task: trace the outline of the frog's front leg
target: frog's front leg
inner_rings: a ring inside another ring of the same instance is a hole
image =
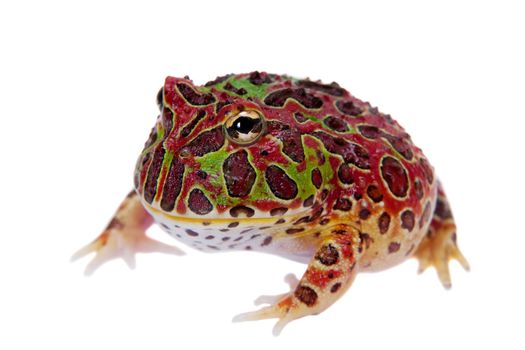
[[[349,288],[357,272],[358,266],[360,240],[358,230],[348,225],[339,224],[322,231],[320,244],[305,273],[297,284],[290,280],[290,285],[296,285],[293,291],[282,295],[270,305],[259,310],[238,315],[234,318],[234,322],[257,320],[272,318],[280,318],[273,330],[273,335],[278,335],[286,324],[293,320],[304,316],[318,314],[330,306]],[[265,296],[263,300],[272,301],[269,297]]]
[[[146,236],[146,230],[153,224],[153,219],[141,204],[140,200],[135,191],[131,191],[121,204],[113,217],[105,229],[95,240],[78,251],[72,257],[73,261],[93,252],[97,254],[86,267],[85,274],[90,275],[101,265],[110,260],[120,257],[127,263],[130,268],[134,268],[135,264],[135,253],[140,252],[159,252],[178,255],[185,254],[177,248],[152,239]]]

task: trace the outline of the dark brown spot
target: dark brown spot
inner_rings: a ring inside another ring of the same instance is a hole
[[[330,244],[329,244],[322,246],[318,251],[315,257],[320,263],[324,265],[329,266],[333,265],[337,263],[339,259],[339,253],[336,247]]]
[[[296,289],[294,293],[294,296],[303,303],[310,307],[314,305],[316,302],[318,297],[316,292],[311,288],[307,286],[299,285]]]
[[[332,293],[336,293],[340,288],[342,283],[338,282],[336,283],[330,288],[330,292]]]
[[[310,134],[319,139],[323,144],[328,152],[340,155],[346,163],[351,163],[362,169],[370,169],[369,155],[365,148],[355,143],[351,143],[340,137],[335,137],[319,131],[315,131]]]
[[[184,172],[184,165],[177,157],[173,157],[167,177],[164,185],[162,199],[160,205],[164,211],[169,212],[173,210],[175,205],[175,201],[180,193],[182,185],[182,180]]]
[[[243,215],[246,217],[251,217],[254,215],[255,211],[251,208],[245,206],[239,205],[240,206],[236,206],[230,209],[230,215],[233,217],[239,217]]]
[[[207,214],[213,210],[213,206],[209,200],[203,192],[199,189],[195,188],[190,193],[188,201],[188,206],[191,211],[197,214],[202,215]]]
[[[218,114],[222,108],[233,103],[232,102],[231,100],[227,100],[225,101],[220,101],[216,104],[215,108],[215,112]],[[211,120],[215,119],[214,118],[214,116],[212,115],[208,118]]]
[[[338,177],[342,183],[347,184],[352,184],[354,181],[352,174],[352,171],[348,165],[349,164],[344,163],[339,166],[338,171]]]
[[[398,160],[392,157],[388,156],[382,159],[381,166],[381,174],[388,186],[388,187],[393,194],[398,197],[403,197],[407,195],[408,189],[408,176],[406,171]]]
[[[219,250],[221,249],[217,247],[212,245],[207,245],[208,248],[215,250]]]
[[[312,210],[312,213],[310,217],[309,222],[313,222],[314,221],[320,217],[324,210],[323,206],[319,205]]]
[[[318,165],[321,166],[325,164],[326,160],[324,153],[320,150],[316,150],[316,154],[318,162]]]
[[[256,174],[254,169],[248,160],[248,156],[246,150],[242,150],[228,156],[223,163],[223,171],[227,189],[228,189],[228,194],[233,197],[242,197],[248,195],[252,188],[256,178]]]
[[[273,216],[281,216],[285,214],[288,210],[288,208],[282,207],[278,207],[270,210],[270,215]]]
[[[293,224],[296,225],[304,224],[306,222],[310,221],[310,217],[308,216],[303,216],[303,217],[294,222]]]
[[[181,134],[182,137],[187,137],[195,127],[201,119],[205,117],[206,113],[204,110],[199,110],[196,116],[182,129]]]
[[[113,230],[111,229],[119,230],[123,228],[124,226],[124,225],[121,220],[117,219],[119,218],[114,217],[109,223],[106,228],[106,230]],[[167,229],[169,229],[168,227]]]
[[[230,240],[230,237],[226,236],[224,238],[223,236],[221,240],[225,242],[226,241]]]
[[[303,107],[311,109],[312,108],[317,109],[322,107],[323,103],[321,99],[310,93],[309,93],[303,88],[294,89],[290,88],[286,88],[272,92],[264,99],[264,103],[269,106],[276,107],[283,107],[288,99],[292,99],[300,103]]]
[[[334,96],[340,97],[344,95],[345,90],[338,85],[338,84],[334,82],[330,84],[323,84],[318,82],[307,80],[298,80],[297,85],[305,88],[314,90],[318,91]]]
[[[291,128],[287,125],[279,122],[273,121],[267,122],[268,133],[278,138],[282,142],[283,146],[282,151],[295,162],[301,163],[305,158],[304,151],[301,136],[301,134],[297,128]]]
[[[272,241],[272,236],[267,236],[263,241],[261,244],[261,246],[265,246],[269,245]]]
[[[297,196],[298,190],[296,183],[279,167],[275,165],[270,165],[266,170],[265,174],[266,180],[273,194],[278,198],[287,200],[295,198]]]
[[[354,102],[350,101],[348,101],[340,100],[336,102],[336,106],[339,110],[341,112],[347,115],[352,116],[356,116],[360,115],[363,111],[362,109],[354,104]]]
[[[428,222],[430,218],[431,210],[430,202],[427,202],[425,206],[422,214],[419,221],[419,228],[422,228],[424,224]]]
[[[307,119],[300,113],[298,112],[294,114],[294,118],[300,123],[303,123],[307,121],[309,119]]]
[[[352,206],[352,202],[349,199],[338,197],[333,208],[337,210],[346,211],[347,211],[351,210]]]
[[[238,226],[239,224],[239,222],[230,222],[228,225],[229,228],[233,228]]]
[[[165,132],[164,135],[164,139],[167,137],[172,129],[174,121],[174,116],[172,111],[168,108],[164,108],[162,114],[162,124],[164,128]]]
[[[424,195],[424,191],[423,186],[420,180],[419,179],[415,179],[414,183],[414,187],[416,195],[416,197],[420,200],[422,199]]]
[[[378,127],[369,125],[360,125],[359,124],[358,129],[363,136],[370,139],[375,139],[381,137],[382,133],[382,132]]]
[[[360,232],[359,234],[360,242],[360,248],[359,246],[360,252],[363,250],[363,246],[365,249],[369,249],[370,245],[375,241],[373,239],[369,234]]]
[[[452,218],[452,213],[447,201],[440,198],[438,198],[436,204],[435,212],[434,212],[436,216],[444,220],[451,218]]]
[[[315,196],[311,195],[306,199],[305,199],[303,203],[303,207],[309,207],[313,205],[314,201],[314,197]]]
[[[177,88],[181,94],[190,104],[198,106],[208,105],[215,102],[215,98],[211,92],[206,94],[198,92],[191,86],[185,83],[176,83]]]
[[[382,201],[383,199],[383,195],[377,186],[373,185],[369,185],[367,189],[367,194],[370,199],[377,203]]]
[[[318,168],[314,168],[311,173],[311,180],[314,186],[318,189],[321,187],[323,179],[322,180],[322,175],[319,169]]]
[[[328,196],[328,191],[327,189],[323,189],[321,193],[320,199],[322,200],[320,201],[325,201]]]
[[[150,165],[148,170],[147,177],[144,190],[144,198],[148,203],[152,203],[155,197],[157,190],[157,183],[160,172],[164,158],[165,151],[163,147],[159,146],[154,153],[153,159]]]
[[[425,158],[421,158],[419,161],[421,167],[429,184],[432,184],[433,182],[433,171],[430,165],[426,159]]]
[[[401,213],[401,226],[409,231],[412,231],[414,227],[415,223],[415,218],[414,214],[411,210],[407,209]]]
[[[253,84],[256,85],[260,85],[264,84],[271,83],[271,80],[267,73],[263,72],[261,73],[257,71],[253,71],[255,72],[250,73],[248,80]]]
[[[410,145],[405,139],[398,137],[385,133],[383,133],[383,137],[387,139],[388,141],[396,151],[402,155],[405,159],[410,160],[413,158],[413,153]]]
[[[199,170],[197,170],[196,174],[200,179],[205,180],[206,180],[206,179],[208,175],[205,171]]]
[[[206,240],[210,240],[216,238],[212,235],[209,235],[205,237]]]
[[[271,226],[263,226],[258,228],[260,229],[258,230],[265,230],[271,228]]]
[[[219,83],[223,82],[229,78],[233,74],[227,74],[229,75],[220,76],[215,79],[211,81],[209,81],[203,86],[207,87],[219,84]]]
[[[324,119],[324,124],[330,128],[332,130],[333,130],[337,132],[345,132],[349,130],[348,126],[346,122],[340,118],[332,116],[329,116]]]
[[[329,218],[325,218],[323,219],[318,223],[321,225],[327,225],[330,221],[330,219]]]
[[[388,247],[388,252],[389,254],[394,253],[398,251],[399,251],[401,244],[397,242],[391,242]]]
[[[302,228],[290,228],[285,231],[288,234],[293,234],[304,231],[306,229]]]
[[[378,219],[378,224],[379,230],[381,234],[385,234],[388,231],[391,219],[390,215],[388,213],[384,212],[383,212]]]
[[[362,220],[366,220],[370,217],[371,213],[369,209],[365,208],[362,208],[359,212],[359,218]]]
[[[358,200],[362,199],[362,194],[359,192],[354,192],[353,196],[354,198],[354,199]]]
[[[223,88],[228,91],[232,92],[238,95],[244,95],[248,92],[243,88],[237,88],[233,86],[230,82],[229,82],[225,84]]]
[[[186,229],[186,232],[189,236],[193,237],[197,237],[199,234],[196,232],[189,229]]]
[[[280,224],[285,223],[285,219],[280,219],[276,221],[275,224]]]
[[[204,132],[203,132],[196,137],[189,143],[181,149],[180,156],[186,156],[191,154],[199,157],[205,154],[219,150],[224,144],[224,137],[222,125],[215,128]]]

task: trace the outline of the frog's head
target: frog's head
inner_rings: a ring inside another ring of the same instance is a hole
[[[333,166],[328,160],[328,153],[321,143],[332,142],[328,133],[317,129],[327,128],[327,120],[318,119],[323,102],[314,92],[298,86],[298,81],[290,78],[255,72],[250,74],[232,75],[219,78],[200,87],[194,85],[189,78],[167,78],[157,97],[160,114],[138,161],[135,173],[135,187],[148,209],[176,217],[207,219],[240,217],[267,218],[315,210],[327,195],[328,179],[332,178]],[[335,108],[333,101],[326,100],[326,108]]]

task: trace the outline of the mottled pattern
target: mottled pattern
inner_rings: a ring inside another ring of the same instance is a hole
[[[429,162],[402,127],[390,116],[353,96],[338,84],[258,72],[220,76],[200,87],[187,78],[168,77],[157,95],[160,113],[136,165],[134,184],[142,204],[164,230],[198,250],[213,252],[223,250],[257,250],[285,256],[309,264],[304,274],[291,292],[268,307],[268,316],[292,315],[291,319],[321,311],[346,291],[358,272],[383,270],[415,255],[425,266],[436,265],[444,286],[449,285],[448,273],[443,268],[451,256],[461,261],[451,209]],[[123,230],[130,225],[122,220],[113,220],[106,230]],[[433,260],[437,253],[445,257],[445,263]],[[249,317],[260,318],[257,312]]]

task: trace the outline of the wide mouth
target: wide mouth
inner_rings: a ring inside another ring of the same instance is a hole
[[[308,215],[309,211],[294,212],[287,215],[263,216],[259,216],[255,215],[251,217],[241,216],[234,217],[228,216],[219,217],[211,215],[195,216],[184,216],[173,213],[168,213],[160,209],[154,207],[147,203],[143,203],[148,211],[154,216],[161,217],[169,221],[189,224],[193,225],[197,224],[212,225],[220,225],[229,224],[233,222],[237,222],[241,224],[260,225],[272,225],[278,223],[290,222],[301,216]]]

